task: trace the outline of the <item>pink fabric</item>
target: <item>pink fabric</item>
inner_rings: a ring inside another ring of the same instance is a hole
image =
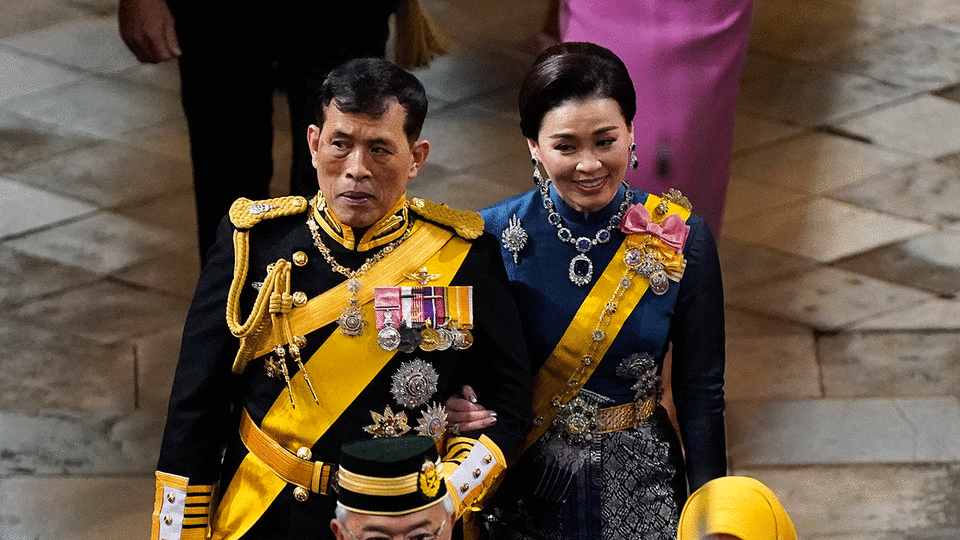
[[[637,171],[628,171],[627,180],[631,185],[658,195],[673,187],[679,189],[693,204],[695,213],[705,218],[715,236],[719,234],[732,151],[734,111],[738,85],[747,52],[752,0],[565,0],[560,9],[560,30],[563,41],[591,41],[610,49],[625,62],[637,91],[637,114],[634,120],[634,133],[640,165]],[[657,172],[657,148],[665,144],[671,153],[669,177],[661,178]]]
[[[621,231],[627,234],[649,233],[661,239],[664,244],[678,252],[682,252],[690,228],[678,214],[671,214],[665,218],[662,225],[651,221],[649,212],[642,204],[633,204],[626,212],[620,226]]]

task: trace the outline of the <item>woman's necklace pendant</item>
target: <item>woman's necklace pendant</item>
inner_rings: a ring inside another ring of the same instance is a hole
[[[592,262],[585,254],[581,253],[574,257],[570,263],[568,276],[571,282],[581,287],[590,283],[593,276],[593,266]]]

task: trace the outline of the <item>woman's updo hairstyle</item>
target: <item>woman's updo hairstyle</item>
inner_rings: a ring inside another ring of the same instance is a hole
[[[626,67],[620,58],[604,47],[587,42],[565,42],[547,48],[539,55],[521,83],[519,96],[520,128],[526,138],[536,140],[544,117],[550,110],[571,99],[583,99],[591,97],[612,98],[618,103],[626,123],[631,124],[636,112],[636,93]]]

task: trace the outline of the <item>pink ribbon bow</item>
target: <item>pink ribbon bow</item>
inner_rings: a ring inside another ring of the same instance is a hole
[[[678,214],[671,214],[665,218],[662,225],[651,221],[649,211],[641,204],[635,204],[630,206],[624,216],[620,226],[621,231],[627,234],[634,234],[649,233],[661,239],[664,244],[678,252],[682,252],[690,228]]]

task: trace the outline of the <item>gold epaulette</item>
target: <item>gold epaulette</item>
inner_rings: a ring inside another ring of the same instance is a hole
[[[304,212],[308,207],[307,200],[300,196],[287,196],[277,198],[255,201],[244,198],[237,199],[230,207],[229,216],[235,227],[242,229],[249,229],[266,219],[292,215]]]
[[[466,239],[471,240],[478,238],[484,231],[484,219],[476,212],[458,210],[450,207],[445,204],[439,204],[419,198],[412,198],[409,207],[420,216],[432,222],[449,227],[454,229],[458,235]]]

